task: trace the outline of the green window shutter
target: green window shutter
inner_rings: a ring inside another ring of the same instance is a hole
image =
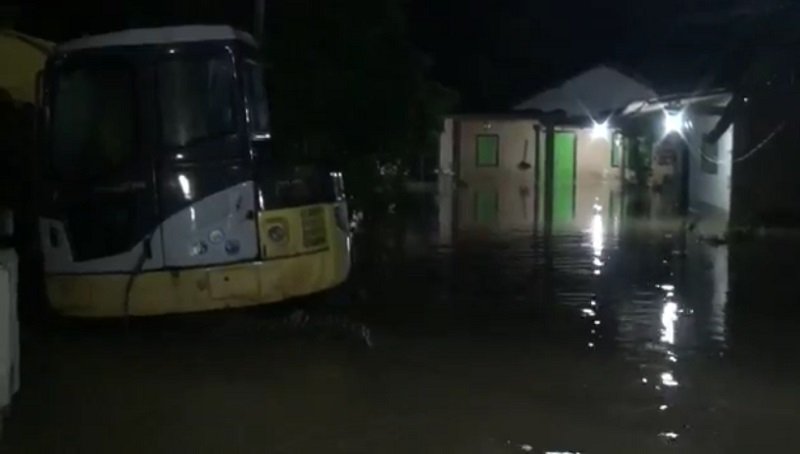
[[[498,218],[499,206],[499,200],[497,192],[489,191],[480,191],[475,193],[475,220],[481,224],[490,224],[496,222]]]
[[[499,135],[478,135],[476,139],[476,165],[479,167],[497,167],[499,164]]]

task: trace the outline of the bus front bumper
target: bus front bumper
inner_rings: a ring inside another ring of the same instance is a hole
[[[100,317],[141,316],[195,312],[252,306],[283,301],[290,298],[313,294],[332,288],[344,282],[350,273],[350,256],[348,248],[333,247],[325,250],[292,257],[203,268],[144,272],[135,276],[126,304],[126,290],[130,278],[129,274],[51,275],[45,279],[51,307],[59,314],[80,317]]]

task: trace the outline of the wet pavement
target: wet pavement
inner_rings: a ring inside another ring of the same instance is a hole
[[[413,204],[383,217],[358,238],[357,261],[351,285],[333,294],[254,310],[93,324],[62,322],[49,327],[27,326],[23,340],[23,389],[17,397],[0,452],[314,452],[371,453],[448,452],[478,453],[549,452],[743,452],[794,451],[800,404],[800,345],[797,341],[800,294],[798,290],[800,236],[781,234],[729,245],[700,243],[664,196],[627,193],[602,186],[582,196],[547,227],[529,192],[511,184],[496,189],[496,203],[467,189],[438,197],[421,195]]]

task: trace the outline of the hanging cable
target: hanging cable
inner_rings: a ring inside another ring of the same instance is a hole
[[[770,142],[784,129],[786,122],[782,122],[777,126],[760,142],[743,154],[737,157],[732,156],[731,161],[732,164],[740,163],[753,156]],[[698,149],[692,142],[687,140],[687,145],[690,151],[692,152],[702,160],[719,165],[726,163],[724,161],[708,156],[703,152],[702,148]]]
[[[130,274],[129,274],[125,289],[125,293],[123,303],[123,310],[126,327],[128,323],[130,312],[130,295],[135,279],[140,275],[146,260],[152,256],[151,241],[152,236],[148,235],[143,240],[141,252]]]

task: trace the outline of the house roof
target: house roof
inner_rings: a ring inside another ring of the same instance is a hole
[[[141,45],[152,44],[164,44],[199,41],[218,40],[241,40],[255,46],[255,41],[249,34],[236,30],[229,26],[217,25],[187,25],[156,28],[150,28],[132,29],[103,34],[84,37],[69,41],[58,46],[57,50],[61,52],[100,47]]]
[[[632,116],[673,109],[681,110],[694,105],[703,105],[715,107],[725,107],[731,100],[733,96],[731,92],[723,89],[717,89],[699,93],[679,94],[674,94],[646,100],[632,102],[623,109],[620,114],[622,116]]]
[[[514,110],[531,110],[545,113],[562,111],[569,117],[588,117],[597,118],[622,108],[635,101],[651,99],[657,96],[653,89],[616,69],[604,65],[600,65],[577,75],[567,80],[557,87],[541,92],[515,106]]]

